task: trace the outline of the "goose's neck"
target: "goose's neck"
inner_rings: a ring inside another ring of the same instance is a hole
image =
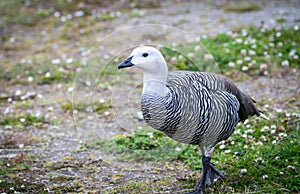
[[[168,89],[166,86],[166,80],[149,79],[145,80],[144,78],[143,85],[143,94],[152,93],[152,94],[154,93],[161,96],[166,96],[169,90]]]

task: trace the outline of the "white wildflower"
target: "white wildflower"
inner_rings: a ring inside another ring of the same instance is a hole
[[[194,57],[194,53],[188,53],[187,57],[188,55],[188,58],[190,58]]]
[[[280,37],[281,36],[281,32],[276,32],[276,37]]]
[[[68,92],[72,92],[73,91],[73,87],[69,87],[67,90]]]
[[[201,37],[202,39],[206,39],[208,36],[205,34],[204,33]]]
[[[240,38],[238,38],[234,41],[236,41],[236,43],[242,43],[244,41]]]
[[[266,140],[267,142],[267,138],[266,137],[262,135],[260,138],[261,140],[265,142]]]
[[[237,64],[239,65],[243,64],[243,60],[239,59],[238,61],[237,59]]]
[[[122,13],[119,11],[118,11],[115,13],[116,17],[121,17]]]
[[[247,56],[245,57],[245,61],[250,61],[251,59],[251,57]]]
[[[48,111],[51,112],[55,111],[54,110],[54,109],[51,105],[49,108],[48,106]]]
[[[233,62],[229,62],[228,65],[230,67],[234,67],[235,65],[235,63]]]
[[[45,74],[45,78],[46,76],[47,78],[51,76],[51,73],[50,72],[46,72]]]
[[[248,51],[249,55],[253,56],[256,55],[256,51],[252,50],[250,50]]]
[[[73,58],[69,58],[66,60],[66,64],[67,62],[68,64],[73,62],[75,60]]]
[[[219,149],[224,149],[226,146],[223,144],[222,143],[219,147]]]
[[[241,70],[244,71],[250,70],[249,69],[249,67],[247,66],[243,66]]]
[[[150,132],[146,134],[151,138],[153,138],[154,137],[152,132]]]
[[[244,37],[248,35],[248,33],[246,29],[242,29],[242,36],[244,36]]]
[[[267,68],[267,64],[263,63],[264,64],[261,64],[259,68],[261,72],[266,70]]]
[[[19,118],[20,122],[24,123],[26,120],[25,118],[20,118],[20,120]]]
[[[201,46],[200,45],[196,45],[194,49],[195,51],[199,51],[201,48]]]
[[[247,50],[246,49],[242,49],[240,52],[241,55],[245,56],[247,54]]]
[[[20,96],[22,93],[22,91],[20,90],[16,90],[15,93],[16,96]]]
[[[209,61],[213,59],[213,56],[210,54],[205,54],[204,56],[204,60],[207,61]]]
[[[81,17],[84,16],[84,12],[80,10],[78,11],[77,11],[73,14],[77,17]]]
[[[255,144],[261,146],[264,144],[260,141],[259,141]]]
[[[241,169],[240,173],[242,174],[246,174],[247,173],[247,169]]]
[[[249,62],[248,65],[249,68],[253,68],[255,66],[256,62],[254,59],[253,61]]]
[[[60,20],[62,21],[60,22],[65,22],[67,20],[66,16],[62,16]]]
[[[16,39],[13,37],[12,36],[9,40],[10,43],[14,43]]]
[[[72,14],[69,14],[66,16],[67,20],[71,20],[73,18]]]
[[[289,65],[289,61],[287,60],[285,60],[281,62],[282,67],[288,67]]]
[[[227,30],[226,35],[231,36],[232,36],[233,32],[232,31],[228,31]]]
[[[267,178],[268,180],[268,174],[267,176],[266,174],[261,177],[266,180]]]
[[[287,137],[287,134],[285,133],[279,133],[278,135],[280,138]]]
[[[60,12],[55,12],[54,15],[54,17],[60,17]]]
[[[271,125],[270,128],[272,129],[276,129],[276,125]]]
[[[282,42],[278,42],[277,44],[280,48],[281,46],[282,48],[283,44]]]
[[[224,153],[230,153],[232,151],[230,150],[225,150]]]
[[[35,79],[31,76],[30,76],[27,78],[28,82],[31,82]]]
[[[287,168],[290,172],[291,171],[295,170],[295,167],[290,165],[288,165]]]
[[[170,61],[172,62],[176,62],[177,60],[177,58],[175,57],[171,57]]]
[[[256,49],[258,47],[256,46],[258,45],[255,44],[251,45],[252,50],[253,49]]]

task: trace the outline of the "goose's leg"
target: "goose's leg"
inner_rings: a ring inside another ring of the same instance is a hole
[[[210,161],[210,156],[212,153],[214,148],[206,149],[206,150],[202,147],[201,146],[201,150],[203,154],[202,159],[202,163],[203,169],[202,176],[198,183],[196,190],[188,194],[200,194],[205,193],[205,185],[213,185],[216,180],[220,178],[224,178],[224,176],[222,172],[221,172],[217,169],[214,166]]]

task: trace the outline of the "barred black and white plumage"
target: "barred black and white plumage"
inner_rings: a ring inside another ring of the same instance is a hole
[[[150,126],[163,132],[170,137],[179,142],[199,145],[203,155],[202,161],[203,165],[203,175],[196,189],[193,193],[200,193],[204,192],[204,184],[212,184],[217,178],[223,178],[223,174],[215,168],[210,161],[210,157],[217,143],[228,138],[232,134],[237,123],[244,120],[249,116],[262,114],[254,105],[255,101],[250,97],[237,88],[235,84],[227,78],[220,75],[210,73],[182,71],[168,73],[167,65],[162,55],[157,49],[150,47],[137,47],[131,54],[129,58],[119,65],[120,68],[135,66],[143,70],[144,76],[141,106],[144,119]]]

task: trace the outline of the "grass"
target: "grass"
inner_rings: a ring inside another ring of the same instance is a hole
[[[219,72],[229,76],[232,74],[241,73],[252,75],[261,75],[276,74],[281,69],[285,69],[290,67],[295,68],[299,67],[300,60],[299,56],[300,52],[296,45],[300,44],[300,38],[298,35],[298,30],[291,28],[274,29],[256,28],[250,28],[232,32],[219,34],[213,38],[210,37],[202,39],[199,43],[195,43],[191,45],[179,45],[173,49],[180,51],[180,53],[176,52],[172,49],[163,47],[161,50],[170,65],[182,70]],[[209,58],[213,55],[213,59]],[[204,48],[208,49],[206,52]]]
[[[22,172],[28,171],[30,167],[27,163],[28,161],[25,162],[27,156],[21,155],[23,154],[19,155],[19,161],[15,161],[4,159],[0,159],[0,192],[3,193],[18,193],[39,192],[43,193],[44,189],[43,184],[27,180],[26,180],[24,176],[17,175],[18,173],[24,171]],[[13,179],[9,178],[5,179],[8,175],[9,176],[15,177]]]
[[[90,109],[94,111],[95,112],[102,112],[106,110],[107,110],[112,107],[111,104],[111,103],[108,99],[107,101],[101,102],[88,103],[82,102],[75,102],[69,101],[66,103],[61,105],[61,108],[65,110],[66,111],[75,111],[73,110],[82,111],[86,111]]]
[[[2,24],[19,24],[28,26],[32,26],[46,18],[55,14],[55,12],[59,13],[59,16],[62,17],[67,15],[76,13],[77,11],[81,11],[80,15],[90,14],[90,10],[96,7],[101,7],[108,2],[101,0],[89,0],[88,3],[84,1],[80,0],[74,0],[70,1],[62,0],[56,0],[46,3],[42,0],[31,0],[27,1],[11,0],[5,0],[0,2],[0,16],[3,20]]]
[[[142,17],[146,12],[138,8],[161,7],[159,4],[144,4],[133,1],[132,7],[137,9],[132,11],[125,8],[114,12],[100,12],[96,8],[113,1],[99,0],[56,0],[46,3],[42,0],[31,0],[25,1],[7,0],[0,2],[0,28],[5,30],[1,34],[1,43],[3,71],[0,71],[0,78],[4,84],[5,94],[13,94],[14,89],[21,87],[23,92],[27,90],[37,90],[49,104],[40,105],[37,98],[24,101],[15,101],[10,104],[5,100],[0,101],[3,112],[8,110],[13,112],[1,115],[0,126],[4,141],[1,146],[5,149],[37,149],[37,154],[46,161],[37,159],[21,161],[19,156],[9,159],[0,158],[0,193],[46,193],[45,187],[54,192],[99,192],[95,185],[99,183],[99,176],[111,178],[104,193],[146,193],[176,191],[187,191],[195,187],[201,168],[200,148],[177,143],[160,132],[147,127],[136,130],[133,134],[120,135],[105,141],[94,140],[87,143],[85,150],[74,152],[74,165],[58,168],[48,155],[54,156],[43,150],[54,145],[59,141],[70,139],[59,139],[65,126],[56,126],[47,121],[52,119],[51,109],[47,110],[58,97],[47,99],[57,84],[69,84],[74,81],[77,72],[78,83],[92,87],[100,74],[103,79],[98,82],[100,94],[110,87],[116,74],[116,58],[104,67],[99,67],[103,62],[99,61],[100,56],[92,52],[87,61],[88,69],[82,65],[79,72],[80,61],[91,45],[85,42],[91,41],[92,34],[100,34],[104,28],[103,21],[107,22],[129,13],[129,17]],[[299,193],[299,118],[278,113],[270,122],[254,118],[249,119],[249,123],[241,123],[231,138],[217,146],[213,158],[217,167],[225,172],[226,179],[208,190],[217,193]],[[291,28],[270,29],[245,27],[228,33],[219,34],[215,37],[203,38],[195,43],[175,46],[173,50],[167,47],[161,49],[169,64],[175,69],[198,71],[215,71],[230,75],[236,73],[256,75],[276,74],[277,69],[299,68],[299,31]],[[91,161],[78,165],[83,159],[88,150],[98,149],[108,154],[115,154],[120,162],[129,163],[129,170],[120,168],[110,169],[115,163],[105,165],[92,162],[94,153],[90,152]],[[84,114],[91,110],[100,114],[111,108],[111,102],[80,102],[72,103],[68,101],[58,106],[67,112],[77,110]],[[228,6],[223,9],[228,11],[241,12],[253,11],[263,9],[260,5],[248,3]],[[152,168],[136,173],[145,176],[127,181],[121,179],[131,179],[130,174],[134,164],[153,164]],[[64,120],[69,116],[59,109],[56,113]],[[38,116],[29,112],[35,112],[36,108],[49,117]],[[150,36],[145,38],[159,41],[162,37]],[[286,22],[284,18],[277,18],[276,23],[281,24]],[[61,162],[65,164],[69,160],[62,157]],[[291,106],[297,107],[297,97]],[[107,167],[107,174],[101,172]],[[224,22],[224,18],[220,18],[218,22]],[[203,44],[209,52],[203,50]],[[184,177],[178,177],[182,172]],[[42,128],[51,130],[37,130]],[[90,171],[86,171],[89,166]]]
[[[51,60],[46,56],[36,56],[31,59],[26,60],[31,62],[29,63],[25,62],[13,64],[6,65],[5,71],[0,71],[0,78],[8,81],[12,81],[12,83],[32,84],[33,83],[40,85],[55,83],[60,82],[72,82],[74,79],[76,71],[73,70],[76,69],[77,63],[71,64],[66,64],[63,62],[59,64],[51,64]]]
[[[5,117],[1,122],[0,120],[0,125],[9,126],[15,126],[13,127],[19,126],[21,128],[26,127],[24,126],[35,125],[42,123],[45,123],[46,121],[44,117],[42,116],[37,116],[27,113],[27,114],[20,116],[21,115],[15,116]]]
[[[247,12],[261,10],[262,8],[262,6],[258,4],[252,3],[248,3],[242,2],[244,3],[236,3],[225,6],[224,9],[225,11],[240,12],[238,13]]]
[[[286,192],[299,192],[300,184],[298,171],[300,170],[300,157],[298,152],[300,132],[299,120],[296,116],[287,117],[283,114],[279,114],[276,119],[269,122],[260,118],[252,118],[239,125],[230,139],[223,142],[217,146],[212,159],[216,166],[225,172],[227,178],[220,183],[222,185],[212,188],[216,192],[220,192],[225,188],[234,188],[234,192],[244,192],[246,187],[248,192],[271,193],[275,190]],[[192,170],[201,170],[201,154],[198,146],[193,146],[177,143],[158,131],[152,129],[147,128],[128,135],[120,135],[111,140],[107,140],[93,146],[98,146],[107,153],[118,155],[119,160],[130,162],[168,162],[181,161],[185,164]],[[132,192],[140,191],[142,183],[136,182],[135,185],[127,184],[121,188],[129,189]],[[247,173],[241,173],[242,169],[246,169]],[[153,183],[149,183],[150,187],[154,187]],[[197,181],[192,178],[188,181]],[[115,191],[121,191],[117,187]]]

